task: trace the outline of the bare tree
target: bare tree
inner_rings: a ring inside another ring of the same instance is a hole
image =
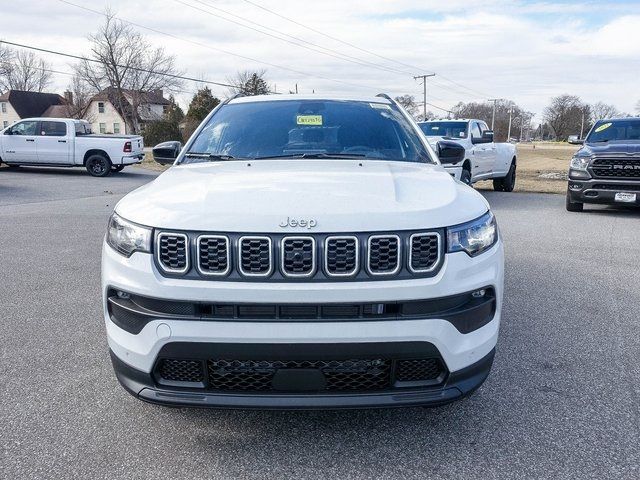
[[[607,104],[603,102],[597,102],[591,106],[591,114],[593,122],[602,119],[618,117],[620,113],[617,108],[613,105]]]
[[[516,129],[516,122],[519,130],[519,120],[525,112],[522,108],[513,102],[508,100],[497,100],[496,105],[494,128],[494,135],[497,141],[508,141],[508,135],[513,136]],[[467,118],[483,120],[489,126],[491,126],[493,117],[493,103],[479,102],[474,102],[466,103],[460,102],[452,108],[456,118]],[[511,117],[511,131],[509,131],[509,120]],[[524,126],[526,129],[526,122]]]
[[[14,56],[14,52],[8,47],[0,43],[0,78],[3,78],[7,76],[11,70]],[[0,84],[0,91],[2,91],[2,88]]]
[[[140,133],[140,108],[151,91],[164,90],[176,90],[183,82],[175,76],[180,75],[175,65],[175,57],[166,54],[163,48],[153,48],[143,36],[129,25],[116,18],[107,10],[105,22],[96,34],[88,36],[92,46],[89,60],[82,60],[75,68],[76,74],[81,81],[97,93],[106,89],[108,98],[127,124],[129,131]]]
[[[553,131],[556,140],[566,140],[569,135],[573,134],[577,134],[581,131],[586,132],[590,127],[590,121],[591,113],[589,105],[583,104],[579,97],[567,94],[562,94],[551,99],[551,103],[544,111],[544,118]]]
[[[395,101],[403,107],[409,114],[415,118],[418,113],[419,109],[415,99],[415,96],[406,94],[399,96],[395,97]]]
[[[50,64],[39,58],[32,52],[16,51],[0,45],[0,91],[5,90],[17,90],[43,92],[50,85],[52,76],[50,70]]]
[[[78,75],[74,75],[65,93],[65,97],[67,101],[67,110],[70,118],[82,118],[92,122],[93,119],[89,113],[89,106],[94,93],[90,85]]]
[[[266,70],[261,70],[257,71],[240,71],[235,76],[227,78],[227,82],[234,86],[229,88],[228,93],[231,96],[238,94],[249,95],[263,95],[270,94],[271,90],[265,78]]]

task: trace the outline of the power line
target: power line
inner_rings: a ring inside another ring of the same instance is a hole
[[[311,74],[302,71],[260,60],[216,47],[180,37],[176,35],[124,19],[120,17],[113,16],[124,23],[132,25],[139,28],[195,45],[239,58],[282,70],[289,71],[307,77],[321,79],[354,87],[363,88],[371,90],[379,90],[379,88],[369,87],[339,80],[315,74]],[[60,2],[102,16],[108,16],[107,14],[81,5],[76,4],[67,0],[57,0]]]
[[[243,0],[244,2],[252,5],[287,21],[338,42],[363,52],[408,68],[419,71],[424,69],[416,66],[395,60],[395,59],[384,56],[363,48],[351,43],[299,22],[250,0]],[[482,98],[486,98],[488,95],[479,91],[465,86],[460,83],[453,80],[438,73],[439,77],[446,81],[479,95]],[[443,85],[439,85],[443,88],[448,88]]]
[[[302,48],[345,61],[370,68],[407,76],[410,72],[405,71],[372,62],[340,52],[292,35],[285,33],[251,20],[247,19],[228,11],[210,4],[202,0],[192,0],[211,9],[218,11],[247,23],[258,26],[259,28],[254,28],[243,23],[221,16],[210,11],[204,10],[199,7],[186,3],[181,0],[172,0],[178,3],[239,26]],[[276,35],[260,30],[262,29],[276,33]],[[294,40],[293,41],[281,37],[283,36]]]
[[[198,79],[175,74],[164,73],[137,67],[127,66],[116,64],[114,65],[121,68],[126,68],[141,72],[164,76],[171,78],[190,81],[210,84],[219,86],[234,87],[234,85],[217,82]],[[0,44],[4,43],[5,44],[46,53],[53,54],[90,62],[103,64],[100,60],[85,57],[66,53],[27,45],[12,42],[4,40],[0,40]]]
[[[267,8],[250,0],[243,0],[243,1],[285,20],[333,40],[368,54],[409,68],[413,70],[423,70],[419,68],[376,53],[358,46],[351,43],[330,35],[326,33],[308,26]]]

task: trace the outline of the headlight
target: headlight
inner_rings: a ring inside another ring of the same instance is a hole
[[[498,236],[498,230],[496,221],[494,215],[490,212],[488,212],[477,219],[467,223],[451,227],[447,229],[447,249],[448,253],[463,251],[472,257],[478,255],[492,247],[497,242]]]
[[[589,158],[591,157],[579,157],[575,156],[577,157],[573,157],[570,164],[570,168],[576,170],[586,171],[591,159]]]
[[[145,252],[150,252],[151,248],[152,229],[138,225],[123,219],[114,212],[109,221],[106,240],[109,245],[124,256],[129,257],[136,251]]]

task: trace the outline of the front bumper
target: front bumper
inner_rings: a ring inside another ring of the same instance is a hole
[[[104,244],[102,260],[102,284],[104,300],[104,321],[117,375],[127,390],[142,399],[159,403],[227,407],[298,408],[374,407],[379,406],[440,404],[459,398],[480,385],[489,371],[498,337],[503,290],[503,248],[500,240],[492,249],[472,259],[464,252],[447,254],[441,269],[435,277],[384,281],[319,283],[233,282],[170,278],[161,276],[149,254],[137,253],[126,259]],[[239,395],[167,388],[154,381],[153,371],[166,346],[174,344],[236,345],[250,350],[252,345],[308,346],[314,344],[345,347],[348,355],[350,346],[374,345],[400,345],[408,342],[431,345],[446,368],[447,380],[437,386],[372,393],[295,395]],[[489,287],[495,292],[495,311],[491,321],[468,333],[462,333],[445,317],[346,321],[272,321],[153,318],[136,335],[121,328],[110,319],[108,308],[108,296],[114,289],[157,299],[203,302],[292,304],[394,302],[447,297]]]
[[[152,374],[137,370],[128,365],[111,352],[112,363],[118,380],[129,393],[142,400],[152,403],[170,406],[258,409],[328,409],[427,406],[440,406],[464,398],[479,388],[489,375],[494,359],[495,350],[493,348],[488,354],[470,366],[448,375],[445,381],[436,387],[399,389],[392,391],[357,393],[308,394],[266,393],[255,394],[237,393],[217,393],[205,391],[182,391],[175,389],[162,388],[156,384]]]
[[[616,179],[601,179],[575,180],[570,178],[568,184],[568,190],[571,201],[575,203],[589,203],[604,204],[626,206],[640,206],[640,180]],[[620,202],[615,200],[615,193],[627,193],[636,194],[636,202]]]

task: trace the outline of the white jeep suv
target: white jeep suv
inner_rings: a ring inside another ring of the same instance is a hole
[[[440,405],[463,397],[479,387],[490,372],[498,336],[503,289],[503,249],[494,217],[482,195],[446,174],[440,162],[458,162],[464,150],[454,143],[438,143],[440,161],[413,120],[388,96],[354,99],[293,95],[237,97],[214,109],[178,155],[174,165],[154,181],[125,196],[114,208],[103,247],[102,282],[105,321],[113,366],[123,387],[141,400],[168,405],[257,408],[320,408]]]

